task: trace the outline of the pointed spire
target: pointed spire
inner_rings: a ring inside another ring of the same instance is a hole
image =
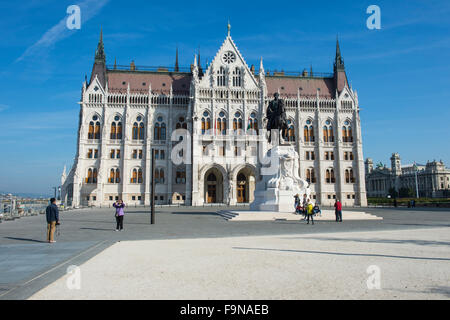
[[[178,57],[178,45],[176,48],[176,58],[174,71],[177,72],[179,72],[179,68]]]
[[[102,28],[101,28],[99,40],[95,54],[95,61],[101,62],[105,62],[106,59],[104,51],[103,37],[102,32]]]
[[[231,29],[231,27],[229,19],[228,20],[227,28],[228,32],[227,33],[228,37],[230,37]]]
[[[117,63],[116,58],[115,56],[114,65],[114,69],[117,69]]]
[[[198,65],[197,63],[198,67],[199,75],[201,78],[203,75],[203,70],[201,65],[200,52],[200,45],[198,48]]]
[[[259,72],[258,76],[259,78],[260,86],[264,86],[265,82],[265,72],[263,64],[263,60],[261,56],[260,61]]]
[[[198,79],[198,70],[197,59],[197,55],[194,55],[194,61],[193,66],[191,65],[192,72],[193,76],[193,81],[197,81]]]
[[[344,61],[341,54],[340,47],[339,43],[338,36],[336,36],[336,49],[335,64],[334,62],[335,69],[340,70],[344,70]]]

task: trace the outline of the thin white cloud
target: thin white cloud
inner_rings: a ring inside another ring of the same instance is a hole
[[[35,43],[26,49],[24,53],[20,57],[16,59],[16,63],[17,62],[21,61],[31,54],[41,50],[47,50],[51,47],[57,42],[72,35],[76,30],[69,30],[66,26],[66,22],[67,16],[62,18],[58,23],[45,32],[39,40]],[[81,17],[81,29],[85,23],[96,15],[110,0],[84,0],[83,2],[76,4],[80,7]]]

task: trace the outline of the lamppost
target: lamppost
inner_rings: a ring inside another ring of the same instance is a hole
[[[416,198],[419,199],[418,183],[417,170],[418,169],[415,161],[414,163],[415,177],[416,193]]]

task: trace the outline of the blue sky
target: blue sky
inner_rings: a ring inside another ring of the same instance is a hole
[[[316,72],[332,72],[336,34],[339,38],[348,76],[359,97],[363,130],[364,156],[388,163],[391,152],[400,152],[403,164],[441,159],[450,167],[450,140],[448,132],[450,113],[450,5],[448,1],[419,0],[399,1],[231,1],[214,2],[173,1],[169,2],[94,0],[71,1],[53,0],[0,2],[0,115],[2,122],[0,129],[0,191],[51,194],[51,187],[59,184],[63,165],[71,166],[75,156],[80,92],[85,73],[89,78],[101,25],[103,29],[107,63],[112,64],[116,57],[118,64],[128,65],[133,59],[138,66],[173,65],[177,44],[179,48],[180,65],[189,66],[199,45],[203,64],[214,56],[226,35],[227,19],[231,21],[231,34],[248,64],[258,65],[259,57],[263,57],[266,69],[296,71],[312,65]],[[80,30],[64,29],[67,6],[79,3],[83,22]],[[366,26],[366,7],[376,3],[381,9],[381,30],[369,30]]]

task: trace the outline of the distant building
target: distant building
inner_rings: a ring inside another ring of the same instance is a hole
[[[417,185],[420,198],[421,197],[439,198],[442,197],[450,197],[450,169],[445,167],[444,163],[440,161],[427,162],[427,165],[415,164],[402,166],[400,157],[398,153],[393,153],[391,157],[391,168],[387,168],[386,165],[379,164],[374,167],[372,158],[367,158],[365,162],[366,179],[367,197],[385,197],[389,195],[393,196],[394,191],[401,193],[409,193],[416,197],[416,170],[417,172]]]

